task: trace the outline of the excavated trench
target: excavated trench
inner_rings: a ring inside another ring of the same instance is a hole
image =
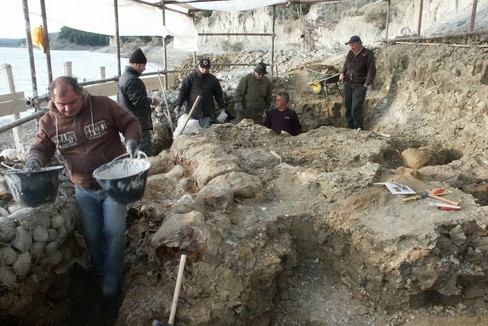
[[[283,271],[275,275],[274,285],[276,292],[273,298],[273,310],[266,313],[271,325],[296,325],[316,321],[323,313],[320,309],[325,296],[337,306],[327,312],[339,321],[339,314],[347,314],[336,300],[329,291],[348,297],[349,293],[365,302],[371,300],[371,304],[362,308],[370,314],[385,307],[393,309],[406,308],[416,308],[439,305],[454,305],[461,302],[484,306],[485,302],[478,296],[471,294],[467,296],[463,293],[445,293],[441,290],[427,287],[422,291],[416,290],[410,293],[389,282],[399,279],[394,271],[384,273],[382,277],[375,279],[379,266],[372,264],[365,247],[370,247],[375,240],[368,234],[362,235],[357,229],[337,227],[342,223],[328,222],[332,215],[344,213],[343,220],[356,219],[349,210],[344,211],[336,207],[330,212],[326,210],[316,214],[304,212],[298,215],[293,214],[278,218],[272,232],[267,235],[273,237],[276,231],[290,234],[292,252],[282,257],[281,267]],[[68,275],[63,274],[55,280],[47,291],[42,306],[50,306],[39,311],[51,311],[50,317],[41,317],[46,322],[67,322],[72,325],[79,325],[95,323],[113,325],[124,308],[122,304],[125,293],[115,301],[105,301],[92,285],[94,281],[90,273],[83,269],[75,266]],[[434,231],[440,235],[436,242],[435,251],[440,253],[451,252],[455,260],[470,260],[474,263],[481,263],[483,254],[477,252],[484,230],[474,221],[440,224]],[[378,136],[386,145],[368,157],[359,156],[351,168],[359,168],[366,160],[380,165],[386,169],[396,169],[402,166],[402,160],[397,153],[411,147],[412,143],[395,140],[393,145],[391,137]],[[155,221],[143,226],[138,222],[148,218],[147,211],[131,209],[129,216],[129,234],[132,234],[129,247],[137,250],[156,229]],[[484,277],[466,273],[455,277],[460,286],[476,293],[483,289],[476,284]],[[444,158],[437,163],[448,164],[462,158],[460,151],[442,149],[433,156]],[[398,272],[406,279],[423,265],[400,264]],[[290,153],[284,159],[292,165],[307,164],[318,167],[320,160],[291,159],[294,155]],[[385,201],[385,194],[373,189],[374,201]],[[338,196],[323,197],[331,207],[337,201],[341,201]],[[18,317],[1,320],[8,325],[19,325]],[[323,171],[334,173],[333,161],[323,166]],[[176,253],[157,251],[164,261]],[[410,247],[413,240],[407,237],[399,246]],[[237,134],[228,141],[237,142],[247,138]],[[307,185],[307,189],[315,189],[322,180],[318,180]],[[266,196],[266,201],[273,202],[277,197],[272,192]],[[30,321],[41,312],[36,312],[21,321]],[[312,297],[316,300],[312,304],[301,306]],[[350,198],[350,204],[355,207],[358,199]],[[312,151],[314,145],[302,144]],[[130,252],[130,256],[142,254]],[[130,263],[134,263],[134,258],[129,258]],[[448,275],[457,274],[452,270]],[[224,144],[230,148],[233,144]],[[302,290],[298,283],[303,284]]]

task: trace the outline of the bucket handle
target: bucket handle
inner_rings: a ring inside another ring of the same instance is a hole
[[[140,151],[137,151],[136,156],[136,158],[141,159],[141,157],[142,155],[144,159],[147,160],[147,156],[144,152]],[[129,153],[124,153],[113,159],[111,162],[115,161],[126,156],[128,156],[130,157]]]
[[[23,172],[23,171],[12,167],[8,165],[3,162],[1,162],[2,165],[7,168],[14,171],[19,172]]]

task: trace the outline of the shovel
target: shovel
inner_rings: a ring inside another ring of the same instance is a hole
[[[417,195],[410,197],[402,199],[402,201],[406,202],[408,201],[421,199],[429,197],[435,199],[439,200],[451,205],[457,206],[461,203],[454,201],[450,200],[446,198],[444,198],[428,192],[423,192],[419,195]]]
[[[188,117],[185,122],[181,131],[181,133],[182,135],[184,131],[186,127],[186,126],[191,118],[191,117],[193,113],[197,107],[202,97],[200,96],[202,95],[198,95],[188,115]]]
[[[167,100],[166,92],[164,86],[162,82],[161,76],[158,70],[158,77],[160,85],[163,95],[166,108],[166,115],[169,122],[172,133],[174,133],[174,129],[173,122],[171,119],[171,114],[170,116],[169,108]]]
[[[169,320],[167,324],[159,321],[157,320],[153,320],[152,325],[153,326],[173,326],[176,313],[177,304],[179,296],[179,293],[180,289],[185,265],[187,256],[186,254],[182,254],[181,257],[178,271],[175,289],[173,297],[172,304],[170,312]]]

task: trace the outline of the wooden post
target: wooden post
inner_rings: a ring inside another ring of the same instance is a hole
[[[11,65],[7,64],[3,64],[3,68],[4,82],[5,80],[7,90],[12,94],[16,93],[15,88]],[[17,153],[20,153],[23,149],[21,141],[21,136],[23,136],[23,129],[21,125],[17,127],[12,129],[15,144]],[[12,120],[16,120],[20,118],[20,113],[16,113],[11,116]]]
[[[388,40],[389,32],[389,21],[391,6],[391,0],[388,0],[387,12],[386,21],[386,32],[385,39]]]
[[[13,79],[12,72],[12,68],[10,64],[5,63],[2,67],[2,73],[4,81],[4,83],[9,91],[11,93],[15,92],[14,82]],[[11,87],[9,86],[12,85]],[[13,87],[13,92],[12,90]]]
[[[26,41],[28,49],[29,55],[31,75],[32,87],[33,92],[32,96],[35,100],[38,96],[37,81],[36,73],[34,55],[33,50],[31,30],[30,25],[30,20],[28,4],[28,0],[23,0],[23,8],[25,24],[26,37]]]
[[[164,89],[168,89],[168,81],[166,71],[168,70],[167,55],[167,48],[164,36],[163,39],[163,46],[164,64],[165,80]],[[164,28],[166,28],[165,8],[165,5],[163,1],[161,1],[162,11],[162,20]]]
[[[104,66],[101,66],[100,69],[101,78],[102,80],[106,78],[106,71]]]
[[[473,0],[472,12],[470,24],[470,31],[472,32],[474,30],[475,20],[476,19],[477,3],[478,2],[477,0]]]
[[[419,3],[419,14],[418,18],[417,35],[420,36],[421,34],[421,24],[422,20],[423,4],[423,0],[420,0]]]
[[[276,11],[276,7],[274,6],[271,8],[273,9],[272,14],[272,36],[271,55],[271,71],[275,70],[276,76],[278,76],[277,66],[276,68],[274,65],[274,59],[275,41],[275,25],[276,17],[275,13]]]
[[[116,44],[116,48],[118,67],[118,77],[122,76],[121,75],[121,67],[120,48],[120,40],[119,25],[118,6],[118,0],[114,0],[114,6],[115,26],[115,32]]]
[[[46,55],[46,59],[48,75],[48,80],[49,84],[51,84],[53,80],[52,66],[50,52],[50,43],[48,30],[47,19],[46,11],[45,6],[45,0],[41,0],[41,11],[43,23],[44,42],[43,47],[44,45],[44,51]],[[39,108],[35,107],[36,111]]]
[[[72,62],[70,61],[66,61],[68,62],[64,62],[64,72],[65,76],[72,76]]]

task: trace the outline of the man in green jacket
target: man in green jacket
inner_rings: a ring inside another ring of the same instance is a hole
[[[264,75],[267,74],[266,65],[262,62],[258,63],[253,72],[246,75],[241,79],[236,90],[236,95],[235,95],[237,118],[238,122],[244,119],[251,119],[258,124],[262,124],[264,120],[264,113],[270,110],[272,95],[272,89],[273,85],[271,80]]]

